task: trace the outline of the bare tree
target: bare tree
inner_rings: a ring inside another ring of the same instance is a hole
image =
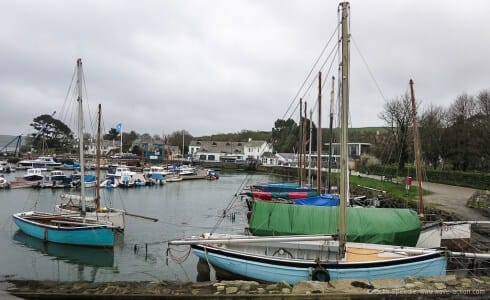
[[[478,112],[487,118],[490,118],[490,89],[486,89],[488,90],[482,90],[478,95],[476,99],[476,101]]]
[[[180,130],[182,131],[176,131],[171,134],[168,138],[168,143],[169,145],[178,146],[181,151],[184,150],[183,155],[188,152],[188,147],[193,137],[192,135],[185,130]]]
[[[473,116],[474,116],[477,110],[476,102],[474,97],[464,93],[457,97],[453,104],[449,107],[448,112],[448,120],[450,125],[458,123],[464,123]]]
[[[384,162],[393,163],[397,163],[399,171],[403,168],[409,157],[409,149],[408,145],[411,144],[408,140],[409,136],[409,131],[412,121],[411,101],[408,92],[398,98],[392,99],[385,103],[384,107],[384,111],[379,114],[379,118],[385,121],[391,131],[392,138],[393,154]]]

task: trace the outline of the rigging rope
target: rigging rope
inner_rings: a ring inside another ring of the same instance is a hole
[[[340,25],[340,23],[338,23],[336,27],[332,33],[329,39],[311,68],[308,74],[299,89],[296,94],[291,101],[287,109],[282,118],[283,119],[285,118],[293,104],[295,103],[298,97],[305,85],[309,79],[315,68],[326,50],[336,32],[337,32]]]
[[[371,78],[374,82],[376,86],[378,91],[385,102],[387,101],[387,100],[384,95],[379,84],[378,83],[365,59],[357,45],[357,44],[352,36],[351,35],[351,39],[353,43],[353,44],[366,68]]]
[[[324,74],[324,78],[322,82],[322,90],[325,85],[327,80],[330,76],[329,76],[332,68],[335,61],[335,59],[338,55],[338,47],[336,46],[332,48],[332,49],[327,56],[320,67],[321,72],[326,65],[329,61],[331,57],[331,61],[328,69]],[[305,91],[304,92],[301,98],[305,101],[309,96],[312,87],[316,82],[318,78],[318,73],[316,73],[316,74]],[[295,107],[295,108],[288,117],[290,118],[295,114],[299,106],[299,102]],[[318,104],[318,99],[316,99],[312,108],[315,112],[315,110]],[[331,56],[335,53],[333,57]]]
[[[239,198],[238,196],[240,191],[243,190],[243,186],[244,187],[246,182],[248,182],[250,174],[247,174],[237,190],[233,196],[231,200],[227,206],[224,211],[225,212],[218,220],[214,227],[212,228],[211,233],[213,233],[218,227],[222,222],[226,216],[226,212],[232,208],[235,201]]]

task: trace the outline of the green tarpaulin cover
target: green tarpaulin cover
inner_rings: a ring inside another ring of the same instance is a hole
[[[248,227],[253,235],[263,236],[318,234],[338,234],[338,207],[301,206],[255,201]],[[409,209],[379,208],[361,208],[347,207],[347,241],[355,242],[407,246],[415,246],[420,232],[420,223],[416,212]]]

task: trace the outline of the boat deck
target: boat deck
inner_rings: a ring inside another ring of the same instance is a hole
[[[384,252],[381,250],[349,247],[347,248],[346,261],[349,262],[359,262],[376,261],[380,261],[389,260],[393,259],[406,257],[407,256],[389,252]]]

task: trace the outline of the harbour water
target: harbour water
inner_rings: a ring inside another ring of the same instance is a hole
[[[168,254],[166,241],[196,235],[209,231],[232,233],[242,233],[246,224],[246,204],[234,196],[243,186],[272,180],[271,176],[240,173],[223,173],[216,181],[198,180],[190,180],[157,186],[128,189],[101,190],[102,204],[111,203],[113,207],[122,208],[131,213],[157,218],[158,222],[127,216],[125,232],[116,235],[116,244],[113,250],[70,246],[43,242],[20,232],[11,217],[13,213],[33,210],[53,212],[54,205],[60,202],[59,195],[70,190],[33,189],[29,188],[5,190],[0,190],[0,278],[11,277],[21,279],[48,280],[121,281],[173,280],[182,281],[198,281],[198,259],[188,252],[189,247],[175,249]],[[11,180],[20,175],[19,171],[8,175],[7,179]],[[223,218],[223,210],[228,207],[228,214]],[[88,189],[89,194],[94,189]]]

